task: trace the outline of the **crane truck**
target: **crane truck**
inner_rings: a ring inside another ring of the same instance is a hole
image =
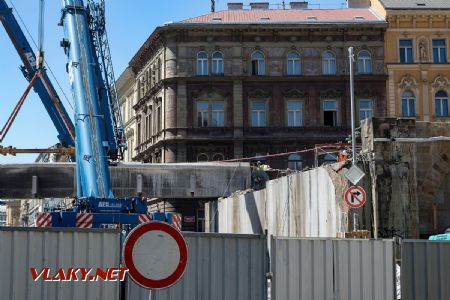
[[[121,158],[127,146],[118,99],[105,25],[105,0],[96,1],[89,0],[84,4],[83,0],[62,0],[62,14],[60,24],[65,29],[61,45],[67,57],[67,70],[74,103],[74,125],[71,121],[45,73],[36,66],[36,57],[33,52],[14,16],[4,0],[0,0],[0,18],[24,64],[23,73],[30,83],[34,73],[41,72],[38,80],[34,82],[34,86],[59,132],[59,138],[64,146],[75,145],[76,157],[76,172],[77,196],[74,200],[72,208],[63,210],[39,213],[36,219],[36,227],[75,227],[100,228],[119,226],[129,229],[152,218],[147,213],[147,202],[141,197],[116,198],[112,190],[109,166],[110,162]],[[165,220],[170,222],[171,216],[167,215]]]

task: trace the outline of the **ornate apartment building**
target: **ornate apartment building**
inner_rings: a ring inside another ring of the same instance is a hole
[[[394,117],[412,117],[425,121],[449,121],[450,70],[449,49],[450,27],[450,1],[426,0],[415,1],[411,0],[371,0],[372,9],[387,20],[388,26],[385,37],[385,57],[388,75],[387,90],[388,115]]]
[[[350,134],[350,108],[348,47],[353,45],[355,56],[354,70],[355,76],[356,118],[361,119],[373,116],[386,116],[386,77],[384,61],[384,36],[387,23],[369,8],[328,9],[307,9],[306,2],[291,2],[289,10],[269,9],[269,3],[251,3],[249,10],[240,3],[228,3],[228,9],[157,27],[129,63],[134,83],[119,89],[126,123],[135,125],[127,131],[131,138],[132,160],[157,163],[211,161],[289,152],[314,147],[315,144],[332,143],[343,140]],[[293,155],[268,162],[272,167],[285,168],[289,166],[296,168],[312,164],[313,153],[302,155]],[[128,106],[132,103],[134,112]]]

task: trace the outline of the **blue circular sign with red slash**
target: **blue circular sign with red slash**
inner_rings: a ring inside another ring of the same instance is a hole
[[[349,207],[354,208],[356,209],[361,207],[365,204],[366,200],[366,193],[364,189],[362,187],[358,186],[350,186],[345,192],[344,197],[346,202]]]
[[[180,231],[167,223],[156,221],[152,221],[142,224],[133,229],[126,238],[123,248],[123,260],[125,265],[129,270],[130,277],[138,284],[145,288],[152,289],[161,289],[169,287],[177,282],[183,275],[187,265],[188,255],[188,251],[186,243]]]

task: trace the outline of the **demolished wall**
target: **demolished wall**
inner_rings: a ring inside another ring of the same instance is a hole
[[[251,190],[235,193],[232,197],[220,199],[216,202],[210,202],[207,206],[207,222],[210,226],[209,230],[221,233],[256,234],[263,234],[266,230],[269,235],[297,237],[336,237],[338,232],[347,231],[348,209],[343,203],[341,197],[337,197],[336,192],[346,188],[340,187],[336,188],[334,180],[340,180],[339,176],[335,179],[330,176],[329,172],[335,172],[329,167],[321,167],[312,170],[294,174],[268,181],[265,189],[258,191]]]
[[[441,233],[450,226],[450,123],[436,122],[417,122],[413,119],[378,118],[364,121],[361,127],[361,136],[363,147],[363,151],[370,159],[370,163],[373,170],[373,181],[376,185],[376,196],[378,207],[379,231],[382,237],[399,236],[407,238],[426,237],[431,234]]]

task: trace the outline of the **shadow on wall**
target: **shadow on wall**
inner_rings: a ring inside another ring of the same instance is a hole
[[[248,193],[244,195],[245,203],[246,213],[250,215],[254,214],[258,214],[258,210],[254,193]],[[260,218],[257,216],[250,218],[250,223],[252,230],[252,232],[257,233],[263,233],[264,231],[261,222]]]

